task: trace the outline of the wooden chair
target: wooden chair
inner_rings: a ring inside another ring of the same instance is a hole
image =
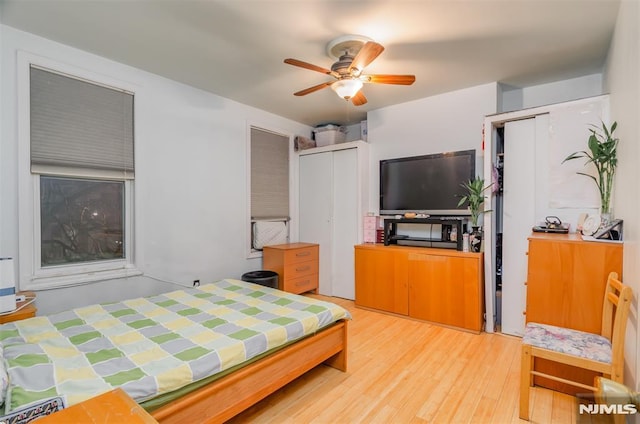
[[[624,351],[625,332],[630,305],[633,294],[631,288],[621,283],[616,272],[611,272],[608,277],[604,298],[601,334],[595,334],[549,325],[534,323],[528,323],[525,329],[522,344],[522,352],[519,418],[529,420],[529,396],[534,376],[540,376],[595,392],[595,387],[539,372],[533,370],[534,358],[541,358],[598,372],[616,382],[623,383]]]

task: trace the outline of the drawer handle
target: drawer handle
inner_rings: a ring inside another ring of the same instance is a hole
[[[296,282],[295,286],[305,286],[309,284],[310,282],[310,280],[306,280],[301,282]]]
[[[300,267],[296,268],[296,272],[300,272],[309,270],[310,268],[311,267],[307,265],[307,266]]]
[[[296,257],[300,257],[309,256],[311,252],[309,251],[304,251],[296,253]]]

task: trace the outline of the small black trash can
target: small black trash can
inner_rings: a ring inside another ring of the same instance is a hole
[[[263,286],[274,288],[278,289],[278,275],[275,271],[260,270],[258,271],[253,271],[242,274],[241,280],[244,281],[262,285]]]

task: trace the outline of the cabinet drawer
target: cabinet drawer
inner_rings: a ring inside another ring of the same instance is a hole
[[[294,263],[285,265],[285,269],[284,272],[285,278],[289,279],[289,278],[293,279],[314,274],[318,274],[319,270],[319,264],[317,260],[308,260],[310,261]]]
[[[303,248],[288,250],[284,252],[284,261],[285,265],[286,265],[318,259],[318,246],[311,246]]]
[[[291,293],[298,294],[317,289],[318,283],[318,274],[313,274],[307,276],[296,278],[291,278],[293,279],[286,278],[282,285],[282,290],[286,291]]]
[[[365,220],[364,225],[364,229],[377,229],[377,226],[375,221],[369,220]]]

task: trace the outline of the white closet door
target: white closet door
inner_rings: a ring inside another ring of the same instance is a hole
[[[319,243],[319,284],[318,293],[329,296],[333,295],[331,283],[332,256],[331,252],[332,236],[332,221],[333,203],[332,199],[333,183],[333,152],[327,152],[300,156],[299,165],[299,238],[300,242]]]
[[[536,118],[506,122],[504,136],[504,175],[503,196],[504,202],[503,221],[502,268],[502,333],[521,336],[523,334],[525,321],[526,295],[528,237],[531,233],[531,229],[535,224],[535,174]]]
[[[355,296],[354,269],[354,247],[358,242],[358,164],[357,149],[347,149],[333,152],[333,231],[332,260],[333,266],[331,279],[333,296],[354,300]]]

